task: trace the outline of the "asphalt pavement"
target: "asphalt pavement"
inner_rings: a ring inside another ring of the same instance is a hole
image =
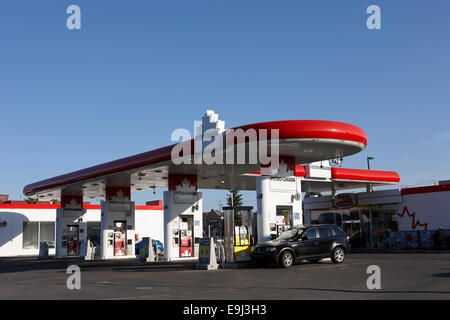
[[[349,254],[343,264],[336,265],[327,260],[316,263],[302,263],[287,269],[276,267],[254,267],[208,271],[195,270],[195,262],[149,263],[142,263],[135,260],[117,261],[99,261],[83,262],[76,259],[59,259],[39,260],[35,258],[0,258],[0,299],[178,299],[243,299],[353,299],[450,299],[450,253],[425,253],[391,254]],[[81,289],[68,289],[66,283],[69,275],[66,270],[69,265],[78,265],[81,271]],[[368,289],[367,282],[368,277],[367,268],[373,264],[380,268],[380,289]]]

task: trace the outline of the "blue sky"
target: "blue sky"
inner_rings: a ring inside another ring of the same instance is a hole
[[[364,168],[366,155],[374,156],[373,169],[396,170],[401,176],[401,185],[430,184],[432,180],[450,179],[450,63],[449,18],[450,4],[448,0],[420,1],[336,1],[330,0],[300,1],[226,0],[136,1],[48,0],[44,1],[2,0],[0,4],[0,135],[2,139],[0,193],[9,193],[13,199],[20,198],[23,186],[35,181],[170,144],[170,135],[175,128],[192,128],[194,120],[199,120],[206,108],[213,108],[229,127],[255,122],[288,119],[319,119],[349,122],[365,129],[369,139],[367,150],[344,160],[344,167]],[[72,4],[80,5],[83,29],[70,31],[66,27],[66,8]],[[371,3],[381,6],[382,30],[366,29],[366,9]],[[216,208],[224,192],[206,191],[204,209]],[[138,203],[163,197],[160,190],[155,196],[150,192],[135,193],[134,198]],[[247,204],[254,204],[254,193],[246,193]]]

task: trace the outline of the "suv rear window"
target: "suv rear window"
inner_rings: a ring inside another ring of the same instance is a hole
[[[320,227],[319,230],[319,237],[321,238],[325,238],[334,236],[334,235],[330,227]]]
[[[302,236],[306,236],[308,240],[309,239],[315,239],[317,238],[317,234],[316,232],[317,228],[310,228],[312,229],[307,229],[303,234]]]
[[[340,228],[336,226],[333,226],[332,228],[335,234],[339,236],[347,236],[347,234]]]

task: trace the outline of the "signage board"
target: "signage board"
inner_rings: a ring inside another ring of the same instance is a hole
[[[191,204],[195,203],[198,199],[197,192],[195,191],[174,191],[173,194],[173,199],[174,203],[179,204]]]
[[[199,244],[199,255],[198,264],[204,264],[206,265],[210,263],[210,246],[211,242],[210,238],[201,238]]]
[[[339,208],[346,208],[351,207],[357,205],[357,198],[356,194],[348,193],[341,193],[343,194],[339,194],[334,197],[333,202],[334,207]]]
[[[278,176],[272,176],[270,182],[270,189],[273,190],[284,190],[288,191],[295,190],[296,186],[296,178],[293,176],[288,176],[284,177]]]
[[[112,211],[121,211],[130,212],[131,210],[131,202],[129,201],[124,201],[113,200],[109,201],[109,210]]]
[[[139,261],[146,261],[147,258],[149,253],[149,237],[143,237],[143,238],[140,244],[139,251]]]
[[[88,247],[87,249],[88,241],[86,240],[82,240],[80,243],[80,257],[86,257],[87,255],[87,251]]]
[[[305,165],[305,177],[309,178],[330,179],[331,179],[331,167],[328,165],[326,165],[321,161],[317,162],[314,162],[307,165]]]

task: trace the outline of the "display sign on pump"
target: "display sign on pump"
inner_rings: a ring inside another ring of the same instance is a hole
[[[115,222],[114,225],[114,256],[125,256],[126,254],[126,223],[124,222]]]

